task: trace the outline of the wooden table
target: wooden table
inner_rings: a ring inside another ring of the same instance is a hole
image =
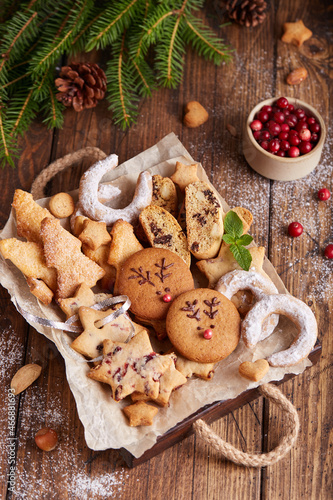
[[[3,396],[0,413],[1,431],[1,498],[30,499],[97,499],[101,498],[132,499],[276,499],[280,498],[326,500],[332,497],[332,409],[330,398],[332,391],[332,281],[333,261],[324,260],[323,249],[332,239],[332,202],[318,202],[316,194],[321,187],[333,188],[331,145],[333,140],[328,136],[320,165],[312,174],[303,180],[285,183],[273,182],[257,175],[245,162],[241,148],[241,133],[247,114],[256,103],[271,96],[296,96],[314,106],[322,115],[328,128],[333,116],[329,98],[332,73],[332,40],[329,27],[330,1],[289,0],[284,2],[272,2],[266,22],[256,28],[246,29],[233,24],[219,29],[223,19],[215,1],[204,12],[209,23],[236,49],[231,64],[215,67],[188,50],[183,82],[177,90],[158,90],[151,99],[142,100],[137,124],[125,133],[113,126],[105,100],[94,109],[82,112],[66,111],[63,130],[49,132],[38,119],[21,141],[21,154],[15,170],[8,167],[1,171],[1,227],[9,216],[14,190],[20,188],[29,191],[36,175],[53,160],[86,146],[96,146],[108,153],[118,153],[121,163],[154,144],[169,132],[174,131],[194,158],[201,162],[212,182],[231,206],[243,205],[254,213],[254,222],[251,232],[257,243],[266,247],[266,252],[290,292],[310,305],[317,317],[322,351],[321,361],[301,375],[281,385],[282,391],[295,406],[299,414],[301,429],[297,444],[283,461],[262,470],[240,467],[222,459],[198,438],[192,436],[134,469],[129,469],[117,451],[94,452],[87,448],[73,398],[66,381],[63,360],[53,345],[30,327],[17,312],[4,288],[0,290],[1,310],[1,388]],[[261,398],[212,423],[212,428],[224,439],[249,452],[269,450],[277,444],[285,426],[278,411]],[[19,367],[30,362],[40,363],[44,370],[36,383],[15,400],[15,440],[8,441],[8,388],[12,377]],[[314,36],[299,49],[281,42],[282,23],[302,19]],[[182,126],[183,105],[190,100],[198,100],[208,110],[210,117],[207,123],[195,130]],[[60,431],[61,440],[57,449],[47,454],[37,449],[34,443],[34,433],[45,424],[53,426]],[[76,188],[80,176],[89,165],[85,162],[74,169],[58,175],[48,188],[48,194]],[[299,65],[308,69],[309,78],[299,86],[290,88],[285,82],[286,74]],[[10,446],[15,441],[16,491],[12,496],[6,481],[9,470]],[[296,219],[305,226],[301,238],[291,239],[286,233],[286,226]],[[235,127],[237,138],[228,131],[228,125]]]

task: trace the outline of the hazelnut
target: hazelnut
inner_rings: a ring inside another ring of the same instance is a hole
[[[36,433],[35,437],[35,441],[37,445],[41,450],[45,451],[49,451],[53,450],[56,446],[58,441],[58,437],[56,431],[50,428],[46,427],[41,429]]]
[[[299,67],[301,68],[297,68],[290,73],[287,77],[287,80],[286,80],[289,85],[298,85],[307,78],[308,74],[306,69],[303,67]]]

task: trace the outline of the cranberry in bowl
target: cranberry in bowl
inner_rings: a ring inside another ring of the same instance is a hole
[[[289,97],[278,97],[263,101],[253,108],[247,119],[243,136],[243,151],[245,158],[251,167],[258,173],[269,179],[284,181],[295,180],[307,176],[318,165],[326,135],[326,127],[320,114],[310,105],[298,99]]]

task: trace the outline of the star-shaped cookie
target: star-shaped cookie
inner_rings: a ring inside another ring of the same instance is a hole
[[[105,311],[100,311],[87,307],[80,307],[79,312],[80,321],[84,330],[72,343],[71,347],[78,352],[89,358],[94,358],[100,355],[103,349],[103,341],[107,339],[117,342],[125,342],[131,333],[131,324],[126,315],[121,315],[117,318],[101,327],[101,328],[96,327],[95,323],[111,314],[114,311],[110,308]],[[137,332],[144,329],[137,324]],[[118,304],[117,308],[121,306]]]
[[[106,245],[111,242],[111,237],[107,229],[105,222],[98,222],[88,219],[84,220],[82,225],[83,229],[78,237],[82,243],[86,244],[89,248],[95,251],[96,250],[103,245]]]
[[[288,22],[283,24],[284,33],[281,40],[286,43],[290,43],[300,48],[304,42],[309,39],[312,35],[312,31],[307,28],[304,24],[302,20],[295,22]]]
[[[59,306],[66,315],[66,319],[68,319],[72,316],[78,313],[79,308],[83,306],[89,307],[95,303],[95,296],[93,291],[83,282],[76,290],[74,296],[64,299],[59,299],[58,302]]]
[[[209,288],[214,288],[220,277],[227,273],[236,269],[241,269],[240,265],[238,264],[229,248],[229,246],[223,242],[218,257],[212,259],[202,260],[197,262],[197,265],[201,272],[208,278],[209,284],[208,283]],[[265,251],[265,247],[253,247],[249,248],[252,258],[251,268],[252,268],[261,273],[264,259]]]
[[[162,356],[155,353],[152,348],[147,331],[142,331],[135,335],[128,344],[106,340],[103,343],[103,352],[104,358],[100,365],[94,368],[88,373],[88,377],[95,380],[109,384],[112,390],[113,397],[117,402],[136,391],[143,393],[153,399],[158,398],[160,381],[161,376],[175,364],[170,354]]]
[[[177,161],[176,164],[176,169],[174,173],[171,177],[171,179],[174,183],[178,185],[181,190],[184,191],[186,186],[191,183],[196,182],[200,180],[197,175],[197,164],[187,165]]]
[[[96,282],[103,277],[105,273],[103,269],[87,257],[81,251],[81,241],[61,226],[59,220],[47,217],[42,220],[40,233],[42,237],[44,248],[44,253],[47,266],[57,269],[57,282],[56,299],[72,297],[80,283],[85,283],[89,287],[95,286]]]
[[[159,394],[157,398],[153,401],[158,404],[164,407],[168,405],[170,397],[173,391],[183,385],[187,382],[187,378],[173,365],[160,378],[160,383]],[[135,392],[131,395],[132,401],[144,401],[149,399],[143,393]],[[178,356],[171,352],[171,355],[175,363]]]
[[[186,378],[190,378],[193,374],[194,375],[205,380],[211,380],[214,375],[214,371],[215,363],[201,363],[194,361],[192,361],[184,357],[177,353],[176,365],[176,369],[183,374]]]
[[[146,404],[144,401],[139,401],[134,404],[124,407],[123,411],[129,420],[129,425],[134,427],[139,426],[149,426],[153,424],[153,419],[158,412],[157,408],[151,405]]]

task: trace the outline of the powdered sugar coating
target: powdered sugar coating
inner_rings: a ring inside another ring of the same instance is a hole
[[[224,295],[230,300],[239,290],[250,290],[253,294],[257,301],[262,299],[267,295],[278,294],[278,290],[272,281],[255,271],[234,270],[221,277],[217,283],[215,289]],[[279,321],[279,316],[275,314],[268,317],[263,323],[259,341],[263,340],[269,336],[273,332]]]
[[[103,160],[98,162],[87,170],[80,180],[79,201],[84,214],[88,217],[96,221],[103,221],[109,226],[113,225],[119,218],[131,223],[135,222],[143,208],[151,203],[152,195],[152,178],[150,173],[146,171],[139,175],[135,191],[132,202],[126,207],[122,209],[115,209],[107,206],[101,203],[98,198],[98,188],[101,178],[110,170],[114,168],[118,165],[118,159],[117,155],[111,155]]]
[[[254,305],[245,318],[241,327],[241,332],[244,342],[249,348],[253,348],[260,340],[262,324],[265,319],[271,314],[276,313],[284,315],[293,321],[299,330],[297,337],[289,348],[285,350],[271,355],[267,359],[271,366],[291,366],[297,364],[310,353],[317,339],[317,323],[314,315],[310,308],[302,301],[288,294],[278,294],[276,295],[268,295],[263,298]]]

